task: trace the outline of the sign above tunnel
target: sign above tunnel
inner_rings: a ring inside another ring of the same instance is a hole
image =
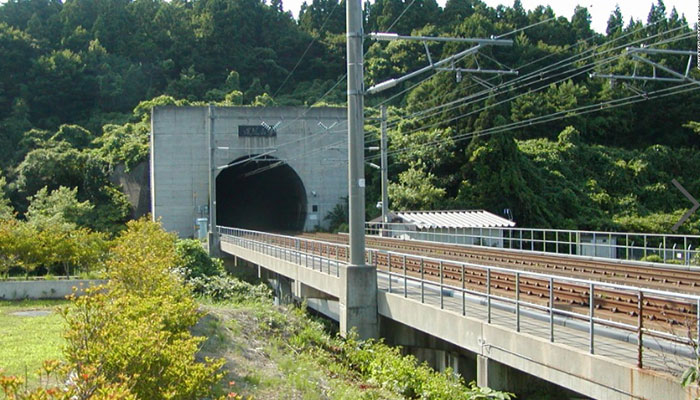
[[[238,137],[273,137],[277,136],[276,130],[272,127],[266,124],[259,125],[238,125]]]

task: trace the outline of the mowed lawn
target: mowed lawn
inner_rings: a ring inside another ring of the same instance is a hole
[[[68,301],[45,301],[30,300],[26,301],[0,301],[0,367],[5,375],[16,375],[24,378],[26,374],[30,387],[37,382],[37,371],[41,366],[44,359],[61,359],[61,350],[63,343],[63,334],[64,322],[56,307],[68,305]],[[14,315],[18,312],[32,314],[44,314],[48,312],[48,315]]]

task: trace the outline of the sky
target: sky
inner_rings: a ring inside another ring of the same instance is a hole
[[[631,16],[645,22],[653,0],[534,0],[520,0],[524,8],[529,10],[541,5],[550,5],[553,9],[557,16],[564,16],[570,19],[577,4],[587,7],[592,17],[592,27],[596,32],[604,33],[607,25],[607,21],[616,4],[620,6],[623,17],[626,24]],[[699,0],[664,0],[668,14],[675,5],[679,14],[684,14],[692,28],[697,21]],[[284,9],[291,10],[296,17],[304,0],[283,0]],[[481,0],[493,7],[502,4],[512,6],[513,0]],[[440,5],[444,6],[446,0],[437,0]],[[307,0],[308,4],[313,0]]]

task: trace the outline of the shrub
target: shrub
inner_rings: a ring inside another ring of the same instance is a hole
[[[178,264],[182,268],[186,278],[190,278],[220,275],[224,273],[223,262],[218,259],[211,258],[198,240],[190,239],[177,240],[176,247],[176,253],[179,259]]]
[[[74,304],[63,312],[67,325],[65,357],[79,377],[84,371],[96,371],[95,379],[111,384],[128,384],[129,390],[139,398],[150,399],[186,399],[212,397],[212,388],[221,378],[220,370],[224,360],[207,360],[203,363],[196,362],[195,356],[204,338],[194,337],[188,332],[200,317],[190,289],[173,270],[176,264],[175,237],[165,232],[158,224],[144,219],[128,223],[128,229],[117,238],[107,265],[109,283],[101,287],[88,290],[88,295],[72,299]]]
[[[658,255],[656,254],[652,254],[641,258],[641,261],[651,262],[662,263],[664,262],[662,258]]]
[[[378,340],[358,341],[355,335],[350,335],[343,345],[342,350],[345,360],[351,368],[356,369],[373,383],[398,393],[407,398],[440,399],[485,400],[489,399],[500,400],[509,400],[515,397],[510,393],[497,391],[487,388],[480,388],[472,381],[465,389],[465,383],[462,377],[454,375],[451,369],[440,372],[433,371],[426,363],[421,363],[412,355],[402,356],[398,347],[391,347]]]
[[[216,301],[232,301],[236,302],[255,301],[264,298],[271,298],[272,294],[269,288],[264,284],[254,285],[229,276],[220,275],[208,277],[206,276],[193,278],[189,280],[194,292],[202,296],[210,298]]]
[[[0,393],[4,393],[4,398],[22,400],[73,400],[78,399],[103,400],[136,400],[137,398],[131,391],[126,382],[114,383],[107,383],[102,376],[96,375],[94,370],[86,370],[81,374],[69,374],[65,371],[69,367],[54,360],[46,360],[39,372],[41,382],[38,387],[30,389],[22,378],[11,376],[4,376],[0,369]],[[60,383],[67,381],[62,377],[70,375],[69,384]]]

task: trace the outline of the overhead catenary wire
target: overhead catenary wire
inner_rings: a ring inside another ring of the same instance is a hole
[[[688,92],[700,89],[691,83],[685,84],[650,92],[645,95],[637,94],[618,99],[613,99],[572,109],[564,110],[504,125],[467,133],[451,137],[444,140],[438,140],[420,144],[422,146],[440,145],[450,140],[453,144],[461,141],[516,129],[526,126],[531,126],[597,112],[650,100]],[[288,158],[277,166],[316,154],[343,143],[341,140],[295,157]],[[412,150],[414,146],[409,146],[391,151],[387,155],[394,156]],[[256,171],[263,172],[271,168],[267,165],[247,174],[247,176],[255,175]],[[366,156],[364,161],[375,161],[379,155]]]
[[[548,79],[563,75],[567,76],[554,82],[551,82],[529,92],[520,93],[489,106],[494,106],[506,103],[529,93],[533,93],[547,88],[550,84],[565,81],[573,77],[578,76],[594,68],[603,65],[621,56],[617,55],[578,67],[575,67],[548,77]],[[434,111],[446,106],[449,107],[423,116],[421,118],[415,119],[411,122],[416,122],[453,109],[470,105],[484,99],[479,99],[464,103],[464,101],[477,97],[479,93],[463,97],[442,105],[431,108],[430,111]],[[407,116],[396,117],[390,127],[394,127],[398,125],[398,121],[403,120],[407,120],[415,116],[419,116],[426,110],[423,110]],[[641,39],[636,41],[627,43],[616,47],[613,49],[619,49],[641,41]],[[522,84],[511,89],[513,90],[520,89],[529,86],[529,84]],[[574,60],[571,63],[591,58],[592,54],[580,60]],[[486,107],[473,111],[472,113],[483,111]],[[422,129],[420,128],[405,133],[405,135]],[[609,51],[598,53],[596,55],[604,54]],[[572,72],[576,72],[572,75],[565,75]],[[678,37],[684,37],[687,34],[683,34]],[[650,46],[656,45],[652,43]],[[494,91],[487,91],[492,93]]]
[[[576,60],[575,58],[580,56],[586,53],[580,53],[554,64],[560,64],[565,61],[570,61],[563,66],[572,64],[574,62],[579,62],[582,60]],[[660,35],[667,34],[683,27],[680,27],[669,31],[661,32],[657,34],[652,36],[639,39],[635,42],[649,41],[648,40]],[[525,120],[527,121],[520,121],[507,125],[507,127],[514,127],[518,124],[529,122],[530,124],[548,122],[553,119],[547,120],[541,120],[541,122],[534,121]],[[341,145],[345,141],[340,141],[320,148],[313,151],[312,154],[320,151],[324,151],[329,148],[335,146]],[[602,53],[597,53],[587,56],[582,59],[587,59],[597,55],[604,54],[607,52],[612,51],[619,48],[627,46],[628,44],[610,49],[609,49]],[[671,42],[678,40],[678,34],[676,37],[667,39],[650,45],[658,45],[662,43],[666,43]],[[552,66],[550,65],[538,70],[533,72],[528,75],[540,74],[542,70],[552,69]],[[651,25],[647,25],[637,29],[633,31],[628,32],[627,35],[632,34],[638,31],[643,29],[647,29]],[[598,66],[602,61],[607,61],[607,59],[603,60],[599,60],[588,65],[594,65]],[[593,105],[582,106],[582,110],[583,109],[591,107],[600,106],[600,103],[597,104]],[[610,101],[613,105],[615,102],[619,102],[629,98],[624,99],[615,99]],[[638,101],[634,101],[627,103],[622,103],[614,105],[615,107],[636,102]],[[587,52],[591,52],[601,46],[599,45],[587,50]],[[457,140],[455,141],[464,140],[459,137],[454,137],[450,139]],[[578,67],[568,70],[570,71],[574,71],[583,67]],[[422,80],[424,81],[429,79],[437,75],[432,75],[429,77]],[[540,59],[534,61],[527,64],[532,64],[542,60]],[[575,115],[566,115],[567,118]],[[310,155],[311,153],[306,153],[304,156]],[[602,45],[606,45],[611,42],[607,42]],[[551,53],[549,56],[555,55],[555,53]],[[563,112],[570,112],[570,110],[562,111]],[[543,118],[548,116],[536,117],[539,118]],[[562,75],[564,73],[560,73],[556,76]],[[619,40],[622,36],[616,39],[614,40]],[[584,111],[587,113],[592,111]],[[501,129],[504,127],[499,127],[497,128]],[[296,159],[295,157],[289,161]],[[424,127],[420,129],[426,129]],[[391,154],[395,154],[395,150],[394,152]],[[611,58],[616,58],[614,57],[608,57]],[[631,96],[631,98],[636,96]],[[523,85],[519,86],[522,87]],[[571,61],[573,59],[575,60]]]
[[[580,69],[584,67],[589,67],[594,66],[593,67],[601,65],[601,63],[605,62],[609,62],[619,56],[612,56],[603,60],[599,60],[586,66],[574,68],[573,70]],[[407,134],[432,127],[433,126],[424,127],[418,128],[412,131],[405,133]],[[576,75],[580,75],[588,71],[586,69],[581,69]],[[483,108],[472,112],[468,114],[470,115],[479,112],[488,107],[488,106]],[[436,123],[432,125],[438,125],[447,122],[451,122],[449,121],[441,121]],[[341,144],[343,142],[338,142],[330,146],[336,146]],[[569,79],[573,76],[568,76],[559,81]],[[504,102],[510,101],[514,98],[512,98],[501,101]],[[618,48],[625,47],[627,44],[616,47]],[[467,115],[463,115],[460,116],[453,119],[461,118]],[[658,34],[665,34],[669,32],[662,32]],[[323,151],[324,149],[322,148],[318,151]],[[665,41],[672,40],[674,39],[668,39]],[[649,37],[645,38],[649,40]],[[651,44],[656,45],[657,43]],[[562,73],[557,74],[561,75]]]
[[[272,96],[274,98],[284,86],[294,73],[301,63],[304,58],[311,48],[313,44],[317,41],[317,37],[314,37],[310,42],[300,57],[291,71],[287,75],[282,83],[274,93]],[[322,24],[319,30],[323,32],[323,30],[337,8],[340,3],[341,2],[337,2],[332,9]]]
[[[543,77],[544,73],[565,67],[577,62],[626,47],[632,44],[644,42],[659,36],[673,32],[684,28],[683,26],[632,41],[606,50],[601,53],[594,53],[598,48],[603,47],[646,29],[661,21],[661,19],[626,33],[610,41],[597,45],[585,50],[584,52],[575,54],[565,59],[520,76],[511,80],[504,84],[496,88],[502,90],[523,81],[527,81],[539,77]],[[472,98],[483,95],[486,95],[495,92],[491,89],[487,89],[479,92],[468,95],[461,99],[454,100],[449,104],[454,104],[466,98]],[[408,118],[426,113],[428,110],[423,110],[403,118]],[[387,125],[391,128],[397,124],[393,121]],[[445,105],[437,105],[431,109],[438,109]],[[461,88],[456,88],[451,93],[457,92]],[[436,97],[426,100],[429,101],[434,100]],[[518,69],[522,69],[525,66],[519,66]],[[597,37],[595,35],[587,40]],[[531,64],[540,60],[534,60]],[[663,42],[666,42],[671,39],[667,39]],[[549,57],[556,53],[551,53]],[[521,85],[518,88],[525,86]]]
[[[597,112],[604,110],[615,108],[636,103],[683,93],[699,90],[700,88],[690,83],[669,88],[663,89],[651,93],[647,93],[647,96],[639,95],[635,95],[620,99],[616,99],[591,105],[583,106],[574,110],[566,110],[514,123],[482,130],[468,133],[446,139],[456,143],[465,140],[499,133],[519,128],[526,125],[530,126]],[[288,163],[324,150],[334,145],[343,144],[341,143],[332,144],[297,157],[293,157],[285,160],[281,160],[272,165],[267,165],[252,171],[246,173],[247,177],[255,175]],[[393,156],[411,150],[410,146],[388,152],[388,155]],[[436,141],[420,144],[425,146],[434,145],[438,145],[445,142],[446,141]],[[375,155],[364,158],[368,162],[376,160],[379,156]],[[336,161],[344,164],[348,161]],[[683,87],[690,87],[685,89],[680,89]]]
[[[537,82],[532,82],[526,85],[520,82],[529,81],[538,77],[544,80],[544,73],[552,70],[556,70],[573,64],[582,61],[627,47],[632,44],[636,44],[677,30],[681,28],[675,28],[671,30],[658,33],[649,37],[639,39],[616,46],[599,53],[588,54],[581,58],[584,53],[580,53],[552,65],[547,66],[514,79],[503,85],[496,88],[499,92],[516,84],[521,83],[521,84],[512,89],[519,89]],[[400,118],[405,119],[423,115],[442,108],[451,106],[472,98],[484,95],[497,94],[491,89],[487,89],[443,104],[419,111],[407,116]],[[575,67],[566,71],[546,77],[549,79],[574,71],[583,67]],[[396,119],[387,125],[390,128],[397,125]],[[589,53],[601,46],[597,46],[585,51]],[[461,104],[461,106],[472,104],[473,102],[465,104]],[[427,116],[437,115],[434,113]],[[653,46],[653,43],[648,46]]]
[[[595,62],[588,65],[589,66],[596,66],[603,62],[608,62],[620,56],[611,56],[603,60],[598,60]],[[321,151],[324,151],[328,148],[325,146],[316,150],[305,154],[308,155],[314,154]],[[413,132],[430,128],[431,126],[425,127],[425,126],[406,133],[409,134]],[[337,146],[345,142],[341,141],[328,145],[331,146]],[[451,120],[446,121],[441,121],[436,123],[432,125],[438,125],[447,122],[451,122]],[[466,116],[465,114],[456,117],[452,120],[462,118]],[[577,74],[583,74],[588,70],[584,69]],[[583,68],[581,66],[576,68],[572,70]],[[662,32],[658,34],[664,34],[669,32]],[[484,108],[481,109],[476,111],[477,112],[482,111]],[[621,45],[619,47],[623,47],[626,45]],[[613,102],[619,100],[613,99]],[[476,112],[472,112],[467,114],[472,114]],[[601,105],[599,103],[594,106]],[[656,43],[651,44],[656,46]],[[504,100],[509,102],[509,99]],[[569,79],[569,77],[563,79]],[[581,106],[584,107],[589,107],[587,106]],[[486,106],[488,107],[484,107],[487,108],[490,106]],[[520,122],[515,122],[518,123]]]
[[[294,122],[299,119],[305,116],[315,105],[323,100],[327,96],[346,79],[347,75],[347,70],[325,93],[318,98],[306,108],[304,112],[302,112],[300,116],[290,122]],[[415,2],[417,0],[412,0],[409,4],[395,20],[391,24],[388,29],[393,28],[405,14],[408,10]],[[363,57],[367,55],[366,51],[363,56]]]
[[[384,100],[376,105],[377,106],[383,105],[404,93],[416,87],[422,83],[433,78],[439,74],[445,71],[436,71],[436,73],[426,77],[414,84],[406,88]],[[556,17],[552,17],[526,26],[521,28],[516,29],[497,36],[494,38],[499,39],[505,37],[518,32],[526,30],[533,27],[550,21],[557,18]],[[544,58],[535,60],[520,67],[521,68],[529,65],[533,63],[539,62],[557,53],[552,53]],[[585,40],[587,41],[597,37],[594,35],[589,38]],[[567,49],[572,45],[567,45]],[[479,53],[480,55],[484,55],[483,53]],[[497,77],[492,78],[496,79]],[[469,86],[473,87],[474,85]]]
[[[614,99],[570,109],[560,111],[504,125],[453,136],[444,140],[438,140],[420,144],[423,146],[437,145],[451,140],[454,143],[468,139],[520,128],[524,126],[530,126],[596,112],[649,100],[692,91],[696,90],[700,90],[700,88],[691,83],[684,84],[658,90],[644,94],[635,94],[624,98]],[[392,150],[387,155],[394,155],[406,152],[413,148],[408,146],[403,148]],[[369,161],[376,159],[376,154],[365,158]]]

